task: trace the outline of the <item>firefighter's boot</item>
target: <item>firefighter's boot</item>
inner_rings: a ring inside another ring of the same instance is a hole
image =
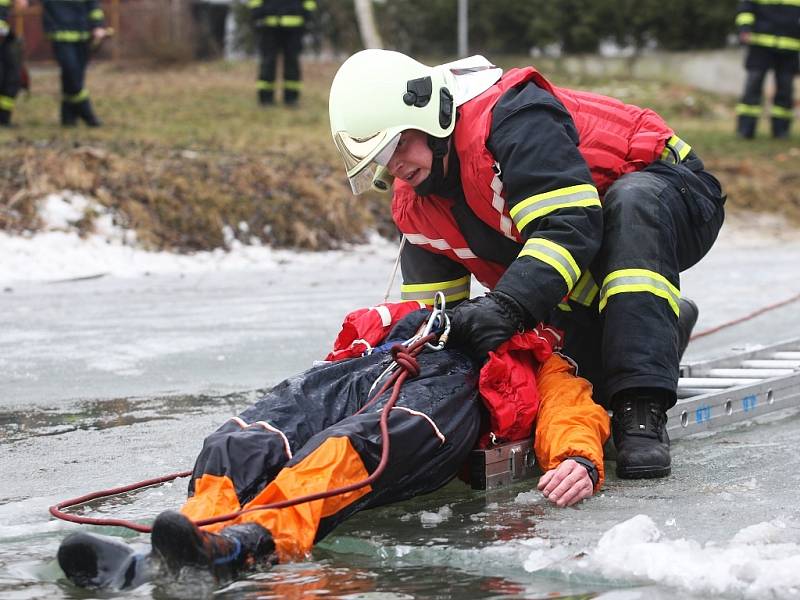
[[[668,476],[671,470],[670,443],[666,428],[667,419],[666,410],[675,403],[668,391],[655,388],[634,388],[618,392],[612,401],[612,428],[613,438],[617,453],[616,468],[617,476],[624,479],[655,478]]]
[[[90,99],[86,99],[74,105],[77,115],[90,127],[100,127],[102,123],[95,114]]]
[[[737,122],[737,134],[740,138],[747,139],[752,139],[755,137],[757,122],[757,117],[749,115],[739,115]]]
[[[225,528],[218,534],[203,531],[184,515],[175,511],[167,511],[160,514],[153,524],[151,539],[154,550],[163,560],[169,570],[178,573],[182,567],[194,567],[208,570],[219,580],[233,580],[243,571],[261,565],[271,565],[277,562],[274,541],[269,531],[257,523],[249,523],[230,526]]]
[[[778,117],[773,116],[771,119],[771,130],[773,138],[780,139],[784,139],[788,138],[790,134],[791,122],[790,118]]]
[[[59,547],[57,554],[58,563],[68,579],[79,587],[95,589],[123,590],[134,588],[151,580],[158,569],[149,553],[137,552],[129,545],[113,537],[80,532],[72,534],[63,540]]]
[[[10,110],[0,109],[0,127],[11,127],[11,116],[12,114]]]
[[[77,125],[78,116],[75,105],[76,104],[62,100],[60,110],[60,122],[63,127],[73,127]]]

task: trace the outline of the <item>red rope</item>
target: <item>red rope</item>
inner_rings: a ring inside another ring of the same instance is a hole
[[[745,322],[765,313],[794,302],[800,299],[800,292],[786,299],[763,307],[746,315],[699,332],[691,336],[689,340],[694,340],[717,332],[723,329]]]
[[[409,376],[413,378],[419,374],[419,366],[415,358],[422,350],[425,344],[437,337],[433,333],[416,341],[407,348],[399,343],[391,348],[392,356],[400,368],[392,374],[374,396],[358,411],[361,412],[376,401],[389,387],[393,386],[392,394],[381,412],[380,426],[382,445],[381,458],[374,472],[362,481],[337,488],[265,505],[259,505],[228,514],[197,521],[195,525],[202,526],[232,520],[246,513],[262,510],[283,508],[347,493],[370,485],[381,475],[387,466],[390,448],[388,424],[389,414],[397,401],[403,383]],[[50,515],[60,519],[81,524],[123,527],[144,533],[150,533],[152,527],[123,519],[78,516],[63,512],[63,509],[82,504],[96,499],[103,498],[171,481],[177,478],[190,476],[193,471],[184,471],[170,475],[151,479],[124,486],[90,493],[76,498],[65,500],[49,508]]]

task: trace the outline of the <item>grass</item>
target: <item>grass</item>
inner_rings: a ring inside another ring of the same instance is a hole
[[[136,230],[139,241],[148,247],[187,251],[225,247],[224,225],[229,227],[242,242],[254,238],[281,247],[324,249],[362,240],[369,230],[393,233],[386,196],[352,197],[328,130],[327,94],[337,64],[310,61],[304,64],[304,89],[300,108],[259,107],[255,100],[255,61],[196,63],[153,71],[145,65],[96,64],[90,68],[87,85],[105,128],[62,129],[58,124],[59,73],[53,64],[33,68],[33,93],[18,99],[14,130],[0,132],[0,229],[18,231],[38,229],[36,203],[48,193],[68,189],[88,195],[113,212],[118,223]],[[781,213],[800,225],[800,137],[779,141],[764,137],[746,143],[733,136],[735,100],[667,82],[576,79],[550,72],[546,73],[555,83],[614,95],[627,102],[651,107],[664,116],[681,137],[689,141],[728,190],[730,207]],[[505,66],[526,64],[524,58],[500,61]],[[93,230],[91,214],[81,223],[85,232]]]

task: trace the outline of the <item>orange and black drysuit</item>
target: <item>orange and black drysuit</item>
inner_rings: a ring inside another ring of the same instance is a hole
[[[592,401],[589,382],[574,376],[571,364],[551,350],[547,333],[528,332],[516,341],[526,349],[505,348],[511,358],[503,361],[493,352],[494,370],[477,372],[473,361],[457,350],[425,351],[417,356],[420,374],[406,380],[389,418],[390,450],[387,468],[372,485],[340,495],[285,508],[260,510],[242,515],[235,520],[207,527],[214,532],[234,523],[257,522],[271,532],[281,562],[302,557],[340,522],[360,510],[402,500],[437,489],[455,477],[484,429],[502,427],[508,435],[530,437],[536,419],[535,452],[542,468],[547,470],[572,457],[588,468],[598,490],[603,480],[602,446],[609,433],[608,414]],[[370,388],[392,360],[385,347],[411,337],[430,313],[414,301],[372,308],[345,323],[329,362],[278,384],[253,406],[223,425],[206,440],[194,468],[188,500],[181,511],[194,521],[238,510],[320,492],[363,481],[377,468],[381,454],[380,415],[391,389],[366,411],[358,413],[370,397]],[[503,407],[488,416],[479,399],[479,377],[481,389],[493,380],[494,403]],[[336,360],[348,356],[359,356],[365,347],[378,346],[384,336],[381,329],[392,330],[384,345],[359,358]],[[377,334],[374,326],[364,327],[366,321],[378,319]]]
[[[21,50],[15,37],[9,21],[9,11],[12,0],[0,0],[0,126],[10,126],[11,117],[15,104],[15,99],[21,87]]]
[[[99,0],[41,0],[43,9],[43,28],[47,37],[51,40],[55,57],[61,69],[61,88],[62,92],[61,113],[61,125],[71,126],[75,124],[79,118],[94,126],[99,124],[92,107],[88,91],[85,86],[85,76],[91,53],[92,30],[104,27],[104,15]]]
[[[257,84],[259,103],[267,105],[274,102],[277,59],[279,54],[283,56],[283,99],[286,104],[294,104],[298,101],[302,86],[300,60],[304,34],[307,24],[317,8],[316,0],[248,0],[248,7],[251,12],[251,19],[255,29],[260,57],[259,79]]]
[[[593,384],[595,400],[605,402],[618,392],[634,388],[658,388],[674,405],[679,363],[677,327],[680,272],[698,261],[710,248],[723,221],[723,198],[718,181],[704,170],[703,163],[657,114],[601,95],[555,87],[533,68],[511,70],[484,93],[460,106],[449,152],[447,175],[433,192],[421,197],[407,182],[395,181],[392,216],[407,241],[402,252],[403,298],[432,303],[435,292],[443,291],[451,303],[469,298],[471,274],[486,287],[508,295],[524,308],[528,323],[549,322],[566,331],[564,350]]]
[[[738,116],[737,131],[744,138],[754,138],[758,118],[761,113],[762,94],[764,81],[767,72],[773,69],[775,78],[775,93],[771,110],[771,128],[773,137],[787,137],[793,117],[793,79],[800,70],[800,2],[789,0],[740,0],[736,22],[740,35],[748,34],[745,67],[747,74],[743,94],[736,110]]]

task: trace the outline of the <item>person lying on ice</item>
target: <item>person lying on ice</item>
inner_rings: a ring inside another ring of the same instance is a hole
[[[458,475],[470,452],[477,446],[533,438],[537,461],[544,473],[537,485],[546,498],[560,507],[572,505],[592,495],[604,482],[602,447],[610,432],[608,413],[592,400],[590,383],[576,375],[573,363],[557,353],[559,332],[542,326],[518,334],[491,354],[474,357],[458,349],[461,340],[450,340],[442,351],[421,351],[388,415],[388,461],[379,476],[369,485],[297,505],[244,512],[235,519],[199,528],[193,522],[360,483],[376,472],[383,450],[380,419],[391,389],[377,396],[372,389],[393,358],[401,362],[392,346],[412,338],[432,313],[417,301],[406,301],[355,311],[348,315],[328,361],[275,386],[260,400],[206,438],[191,475],[188,500],[180,510],[161,513],[152,524],[152,553],[144,557],[113,538],[78,532],[63,540],[58,553],[59,563],[70,581],[85,587],[128,588],[145,582],[153,571],[152,556],[172,574],[188,566],[209,570],[219,580],[232,579],[249,567],[301,559],[342,521],[360,511],[435,491]]]

